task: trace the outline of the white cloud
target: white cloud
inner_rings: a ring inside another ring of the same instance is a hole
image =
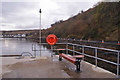
[[[37,0],[32,1],[34,2],[28,2],[27,0],[23,0],[23,2],[19,2],[19,0],[17,0],[15,3],[15,0],[9,0],[10,1],[12,2],[7,2],[8,0],[2,0],[2,25],[7,25],[5,26],[0,26],[1,28],[1,30],[9,30],[26,29],[39,29],[39,14],[40,16],[39,10],[41,7],[42,11],[42,28],[47,28],[56,21],[60,20],[64,20],[68,19],[71,15],[75,15],[76,14],[82,10],[86,10],[93,6],[98,0],[94,0],[91,2],[89,2],[90,0],[87,2],[83,2],[80,0],[76,0],[78,1],[74,0],[65,1],[61,0],[63,1],[57,0],[41,0],[37,2],[35,1]],[[12,27],[7,27],[10,26]]]
[[[15,28],[17,26],[15,24],[9,23],[0,23],[0,27],[4,30],[6,30],[10,29],[11,30]]]
[[[95,2],[98,1],[96,2],[101,1],[105,1],[103,0],[83,0],[85,1],[81,0],[1,0],[1,2],[38,2],[47,1],[45,2],[49,1],[60,2]]]

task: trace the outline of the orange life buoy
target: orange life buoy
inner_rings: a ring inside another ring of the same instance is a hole
[[[55,45],[57,42],[57,37],[53,34],[49,34],[51,35],[48,35],[47,39],[46,39],[48,44],[51,45]]]

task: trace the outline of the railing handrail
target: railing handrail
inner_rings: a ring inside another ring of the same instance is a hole
[[[83,54],[83,55],[93,58],[97,58],[95,56],[87,55],[89,54],[80,53],[80,52],[69,49],[67,50],[72,51],[73,51],[79,54]],[[117,65],[117,63],[107,60],[100,58],[97,57],[98,60],[101,60],[112,64]],[[120,64],[119,63],[119,65],[120,65]]]
[[[67,43],[71,45],[82,46],[92,48],[97,48],[98,49],[110,51],[115,52],[120,52],[120,50],[116,50],[112,49],[102,48],[90,46],[82,45],[70,43]]]
[[[105,48],[94,47],[92,46],[82,45],[70,43],[67,43],[67,44],[71,45],[82,46],[91,48],[95,48],[99,49],[104,50],[115,52],[120,52],[120,50],[117,50]],[[55,43],[58,44],[66,44],[65,42],[63,43]],[[47,43],[40,43],[43,44],[49,44]],[[38,44],[39,44],[39,43],[38,42]]]
[[[98,43],[98,44],[102,43],[102,40],[96,41],[91,40],[87,39],[89,40],[77,39],[72,39],[68,38],[68,39],[63,38],[59,38],[57,39],[64,40],[72,41],[83,42],[87,42],[94,43]],[[113,42],[115,43],[110,43],[110,41],[104,41],[104,44],[113,45],[118,45],[118,41]]]
[[[104,62],[110,63],[117,66],[117,78],[119,78],[119,66],[120,66],[119,62],[119,58],[120,50],[118,50],[103,48],[98,47],[83,45],[78,44],[63,42],[65,43],[56,43],[56,46],[58,44],[62,44],[66,45],[66,54],[68,50],[69,52],[70,51],[74,53],[73,54],[76,52],[76,53],[85,55],[86,56],[93,58],[95,58],[95,64],[97,67],[97,60],[100,60]],[[118,54],[117,61],[118,62],[115,62],[104,59],[97,57],[97,54],[98,50],[97,52],[98,49],[101,50],[109,51],[114,52]],[[84,47],[89,48],[95,49],[95,55],[94,56],[87,54],[84,53],[84,48],[86,48]],[[81,46],[82,47],[82,51],[83,52],[75,51],[74,47],[75,46]],[[68,49],[68,45],[72,45],[73,46],[73,50],[69,49]],[[58,49],[53,49],[52,45],[51,47],[51,51],[56,50]],[[32,51],[40,51],[38,50],[33,50],[33,44],[32,46]],[[49,44],[47,43],[40,43],[43,44]]]

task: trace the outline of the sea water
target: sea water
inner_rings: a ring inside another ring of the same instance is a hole
[[[36,44],[37,46],[37,50],[40,50],[40,48],[38,44],[38,43],[28,40],[27,40],[24,38],[0,38],[0,55],[12,55],[19,54],[20,56],[20,54],[25,52],[26,53],[31,53],[34,57],[35,52],[34,54],[34,51],[32,51],[32,44]],[[41,56],[51,56],[51,51],[49,50],[45,47],[41,46],[41,50],[44,50],[41,52]],[[40,51],[37,51],[36,54],[38,56],[40,56]]]

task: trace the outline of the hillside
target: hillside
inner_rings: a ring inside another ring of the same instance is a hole
[[[105,3],[100,3],[98,4],[94,7],[84,12],[79,13],[76,15],[72,17],[65,21],[60,20],[60,21],[55,23],[50,26],[53,26],[47,29],[42,31],[43,36],[46,36],[50,34],[54,34],[58,37],[67,38],[75,38],[84,39],[99,40],[103,40],[101,39],[107,40],[114,41],[118,40],[119,32],[118,34],[119,30],[118,32],[118,27],[120,27],[120,2],[103,2]]]

